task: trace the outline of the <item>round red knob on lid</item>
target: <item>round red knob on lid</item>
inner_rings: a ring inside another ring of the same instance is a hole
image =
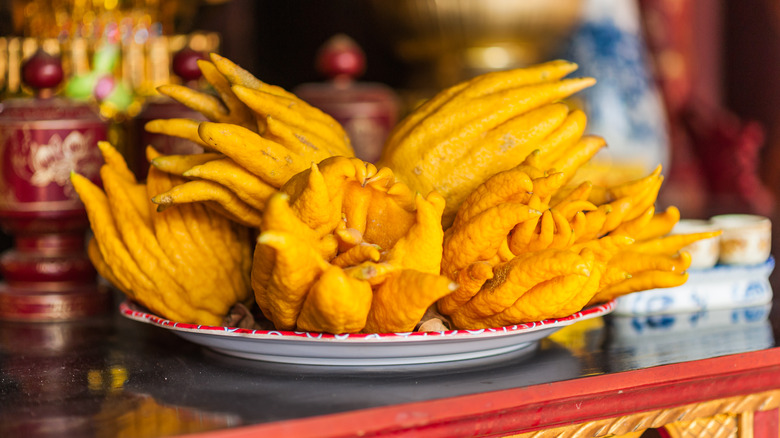
[[[384,142],[390,130],[396,123],[398,112],[398,100],[393,90],[381,83],[360,81],[356,80],[364,71],[366,64],[366,57],[362,49],[350,38],[342,34],[337,34],[324,43],[317,53],[316,66],[319,72],[328,76],[330,80],[320,83],[305,83],[298,86],[293,90],[299,97],[330,115],[342,125],[350,138],[357,157],[370,162],[378,160]]]
[[[172,69],[173,73],[180,77],[184,82],[197,81],[202,75],[196,61],[203,59],[203,60],[207,59],[204,54],[188,47],[181,50],[174,55],[172,62]]]
[[[362,74],[365,69],[365,56],[361,48],[352,39],[347,36],[342,34],[338,34],[329,39],[318,52],[316,62],[317,70],[323,74],[331,78],[346,77],[354,79]]]
[[[60,58],[50,54],[39,48],[36,53],[25,61],[22,66],[22,79],[25,84],[39,91],[53,88],[59,85],[64,76]]]

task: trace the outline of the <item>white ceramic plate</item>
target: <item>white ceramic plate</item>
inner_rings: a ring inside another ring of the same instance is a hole
[[[680,287],[656,289],[632,293],[618,298],[615,314],[631,316],[694,312],[711,310],[739,308],[763,305],[772,302],[773,292],[768,278],[775,267],[775,259],[770,256],[764,263],[749,266],[718,265],[708,269],[690,269],[688,281]]]
[[[535,348],[539,340],[564,327],[579,321],[602,316],[611,312],[615,306],[615,300],[588,308],[567,317],[491,329],[475,330],[454,330],[439,332],[424,332],[338,335],[308,332],[274,331],[196,325],[173,322],[151,314],[145,309],[130,301],[123,302],[120,307],[121,314],[130,319],[154,325],[171,331],[187,340],[227,355],[263,361],[311,365],[374,366],[424,364],[448,362],[480,358]]]

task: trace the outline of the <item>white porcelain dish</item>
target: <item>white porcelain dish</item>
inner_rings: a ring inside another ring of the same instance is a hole
[[[747,307],[763,305],[772,302],[773,292],[768,279],[775,266],[775,260],[771,256],[762,263],[748,266],[736,265],[718,265],[709,269],[689,269],[689,280],[684,285],[672,288],[654,289],[630,294],[618,298],[614,315],[649,315]]]
[[[133,302],[125,301],[120,306],[120,313],[129,319],[150,324],[168,330],[189,341],[227,355],[255,360],[306,365],[369,366],[380,366],[443,363],[488,357],[523,350],[535,350],[539,340],[566,326],[610,313],[616,307],[614,301],[590,307],[567,317],[491,329],[477,330],[454,330],[439,332],[426,332],[334,335],[318,333],[257,330],[228,327],[217,327],[178,323],[155,316]]]

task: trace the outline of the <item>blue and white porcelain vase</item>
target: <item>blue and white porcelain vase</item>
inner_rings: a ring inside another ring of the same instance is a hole
[[[579,94],[588,118],[587,133],[605,137],[608,146],[598,153],[593,162],[608,166],[616,173],[623,171],[625,177],[635,177],[632,173],[648,173],[659,164],[668,169],[670,151],[665,110],[661,95],[652,76],[647,50],[642,33],[639,8],[635,0],[585,0],[583,7],[582,21],[566,46],[563,57],[579,64],[577,76],[589,76],[597,79],[597,84]]]

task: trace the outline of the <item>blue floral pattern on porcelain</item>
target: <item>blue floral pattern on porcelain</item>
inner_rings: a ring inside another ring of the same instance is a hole
[[[611,162],[640,162],[646,169],[651,170],[659,164],[668,165],[669,144],[665,111],[662,100],[652,76],[644,41],[639,31],[638,13],[632,1],[618,0],[592,0],[591,3],[600,3],[599,7],[589,6],[591,13],[587,12],[581,24],[571,37],[563,50],[562,57],[575,62],[579,65],[577,75],[594,77],[598,81],[596,85],[580,93],[588,119],[588,132],[605,138],[609,147],[596,156],[603,158],[606,154]]]
[[[703,311],[723,309],[732,309],[763,305],[772,302],[773,293],[769,279],[775,265],[775,259],[771,256],[763,264],[748,266],[718,265],[711,269],[689,270],[689,279],[684,285],[672,288],[656,289],[632,293],[618,298],[615,314],[636,316],[641,315],[653,315]]]

